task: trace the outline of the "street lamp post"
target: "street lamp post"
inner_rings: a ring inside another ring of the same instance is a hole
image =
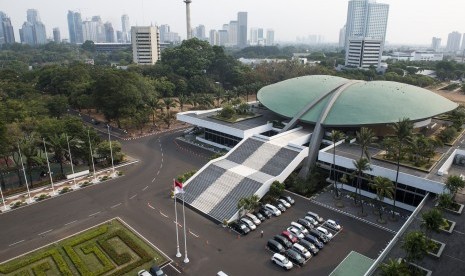
[[[91,158],[92,162],[93,172],[93,178],[94,178],[93,182],[95,183],[97,182],[95,168],[94,160],[93,155],[91,143],[90,136],[90,129],[88,129],[88,136],[90,151]]]
[[[44,149],[46,157],[47,164],[48,168],[48,171],[50,178],[52,189],[52,195],[56,195],[55,188],[54,190],[54,185],[53,181],[52,174],[50,167],[49,158],[48,160],[48,155],[46,147],[45,139],[43,138]]]
[[[113,158],[112,147],[110,132],[110,127],[108,123],[107,125],[108,135],[110,150],[111,157],[112,171],[112,175],[114,178],[115,174],[115,171]]]
[[[32,198],[31,197],[28,183],[26,174],[23,161],[21,152],[20,147],[18,142],[18,152],[19,150],[20,159],[22,167],[25,180],[26,184],[27,191],[28,195],[28,203],[31,203],[32,202]]]
[[[75,179],[75,175],[73,163],[72,159],[72,155],[70,150],[70,146],[69,142],[68,135],[66,135],[67,142],[69,155],[70,156],[70,160],[72,172],[73,178],[74,188],[76,189],[77,187]]]

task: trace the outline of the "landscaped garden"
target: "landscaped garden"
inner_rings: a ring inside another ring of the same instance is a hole
[[[154,264],[161,265],[168,261],[162,254],[147,244],[138,236],[127,228],[119,220],[115,219],[88,230],[7,262],[0,265],[0,275],[135,275],[140,269],[147,268]]]

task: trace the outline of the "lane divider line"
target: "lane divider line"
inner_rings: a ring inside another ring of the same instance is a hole
[[[160,214],[165,217],[168,218],[168,216],[162,212],[160,210],[159,212]]]
[[[189,228],[189,233],[193,235],[194,237],[199,238],[199,235],[196,234],[192,232],[191,231]]]
[[[63,225],[65,225],[66,226],[76,222],[78,221],[76,220],[69,222]]]
[[[48,230],[38,234],[38,236],[40,236],[50,232],[54,230],[52,229],[50,229]]]
[[[141,190],[144,191],[149,187],[147,185],[146,187]]]
[[[132,199],[138,195],[136,194],[134,195],[129,198],[130,199]]]
[[[9,245],[9,247],[13,246],[20,243],[26,241],[24,240],[20,240],[22,241],[18,241]]]
[[[151,182],[153,183],[156,179],[156,178],[157,177],[153,178]]]
[[[183,226],[178,222],[179,223],[175,223],[177,222],[173,220],[173,223],[177,224],[177,225],[182,228]]]
[[[121,205],[123,203],[119,203],[117,204],[116,204],[110,207],[111,208],[115,208]]]
[[[156,209],[149,203],[146,204],[150,207],[148,208],[150,208],[154,210]]]
[[[180,274],[182,273],[177,269],[170,263],[168,265],[170,266],[176,271]]]
[[[89,215],[89,217],[90,217],[94,216],[100,213],[100,211],[97,212]]]

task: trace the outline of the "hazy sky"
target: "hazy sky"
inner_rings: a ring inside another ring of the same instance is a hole
[[[191,9],[191,22],[193,27],[201,24],[205,25],[207,37],[210,29],[221,29],[223,24],[236,19],[238,11],[248,11],[248,27],[254,27],[271,28],[275,30],[275,41],[295,41],[297,36],[303,37],[313,34],[324,35],[326,42],[337,42],[340,28],[345,24],[348,0],[267,0],[192,0]],[[83,19],[96,15],[100,15],[103,21],[111,21],[116,31],[121,29],[121,14],[128,14],[132,25],[169,24],[172,31],[178,32],[184,39],[186,35],[185,18],[185,5],[182,0],[24,0],[0,0],[0,9],[10,16],[15,30],[15,37],[19,42],[19,35],[18,30],[26,19],[26,9],[31,8],[38,9],[42,22],[47,26],[47,35],[52,37],[52,27],[60,27],[62,38],[69,38],[66,16],[68,10],[81,11]],[[465,33],[464,0],[385,0],[377,2],[388,3],[390,7],[386,40],[391,43],[414,44],[430,44],[433,36],[442,37],[442,45],[446,44],[448,32],[455,31]]]

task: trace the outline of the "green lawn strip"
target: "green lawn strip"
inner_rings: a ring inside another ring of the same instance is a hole
[[[52,269],[52,268],[49,262],[44,262],[38,265],[33,267],[32,270],[35,276],[47,276],[47,271]]]
[[[20,258],[4,264],[0,265],[0,272],[6,274],[13,273],[13,272],[28,266],[36,262],[45,258],[50,257],[54,260],[57,265],[59,270],[62,275],[73,275],[71,271],[61,255],[60,254],[57,248],[50,248],[40,252],[34,253],[30,255],[29,254]],[[29,275],[26,270],[27,275]]]
[[[90,243],[82,247],[82,250],[85,255],[94,254],[97,258],[99,262],[99,266],[103,266],[103,267],[96,271],[91,272],[94,275],[101,275],[115,268],[115,266],[101,250],[95,243]],[[96,266],[92,266],[90,267],[94,267]]]

